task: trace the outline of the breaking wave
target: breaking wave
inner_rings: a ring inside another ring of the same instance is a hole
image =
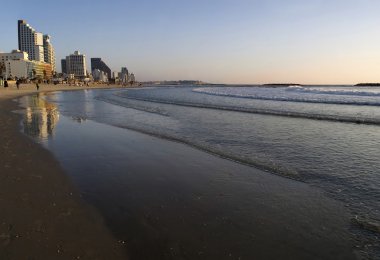
[[[165,104],[184,106],[200,108],[204,108],[239,112],[250,113],[271,115],[278,116],[285,116],[289,117],[331,121],[351,123],[360,124],[365,124],[380,125],[380,118],[371,117],[373,118],[359,116],[349,116],[326,114],[321,114],[306,112],[307,113],[302,112],[290,111],[284,110],[264,109],[248,107],[225,106],[210,104],[191,102],[183,102],[159,99],[138,97],[125,95],[124,93],[118,93],[117,96],[128,99],[150,102]]]
[[[252,99],[281,101],[294,102],[315,103],[334,104],[354,105],[369,106],[380,106],[380,88],[368,89],[351,88],[345,87],[337,88],[319,87],[321,88],[309,87],[292,86],[285,88],[275,88],[253,87],[218,87],[196,88],[192,90],[195,92],[211,95],[232,97]]]
[[[344,87],[338,88],[314,87],[291,86],[286,89],[289,91],[293,91],[307,93],[323,94],[336,95],[340,95],[361,96],[370,96],[368,97],[376,96],[380,97],[380,88],[361,88],[363,87],[357,88],[351,88],[347,87],[343,88]]]

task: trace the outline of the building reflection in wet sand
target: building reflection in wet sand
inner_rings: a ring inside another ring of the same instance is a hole
[[[59,120],[59,114],[58,107],[51,103],[46,102],[42,97],[43,94],[28,96],[25,101],[26,110],[23,121],[25,134],[43,139],[45,139],[53,135],[55,127]]]

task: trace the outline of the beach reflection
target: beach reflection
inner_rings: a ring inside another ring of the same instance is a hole
[[[29,96],[24,99],[24,104],[26,108],[23,122],[25,134],[42,139],[46,139],[54,134],[54,129],[59,120],[59,112],[57,106],[51,103],[46,102],[43,98],[44,94],[39,94],[37,95]]]

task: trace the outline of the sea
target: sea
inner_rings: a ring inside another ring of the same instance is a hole
[[[183,144],[235,163],[258,169],[269,175],[274,175],[307,185],[321,191],[323,195],[342,204],[349,213],[350,223],[349,231],[360,256],[366,259],[380,259],[380,87],[361,87],[341,85],[321,86],[276,86],[207,85],[161,86],[137,88],[102,90],[69,91],[41,94],[22,101],[27,111],[23,121],[24,132],[43,144],[49,149],[54,150],[54,138],[65,133],[56,133],[57,125],[66,120],[81,124],[89,122],[126,129]],[[36,120],[33,109],[42,105],[46,117],[39,116]],[[62,156],[63,165],[76,155]],[[104,139],[110,134],[104,133]]]

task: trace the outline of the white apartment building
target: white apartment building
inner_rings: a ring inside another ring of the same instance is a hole
[[[87,76],[86,69],[86,62],[85,55],[80,53],[79,51],[75,51],[74,54],[70,54],[69,56],[66,56],[66,68],[67,74],[74,74],[76,78],[84,78]]]
[[[12,60],[17,60],[19,59],[24,60],[28,60],[28,53],[20,51],[21,50],[12,50],[12,52],[10,53],[0,53],[0,62],[4,64],[5,61]]]
[[[9,64],[8,61],[13,60],[28,60],[28,54],[25,52],[23,52],[18,50],[14,50],[10,53],[0,53],[0,65],[1,65],[5,68],[2,72],[0,76],[9,76],[9,74],[7,74],[7,68],[8,70],[10,69],[6,67],[8,66],[9,68]]]

